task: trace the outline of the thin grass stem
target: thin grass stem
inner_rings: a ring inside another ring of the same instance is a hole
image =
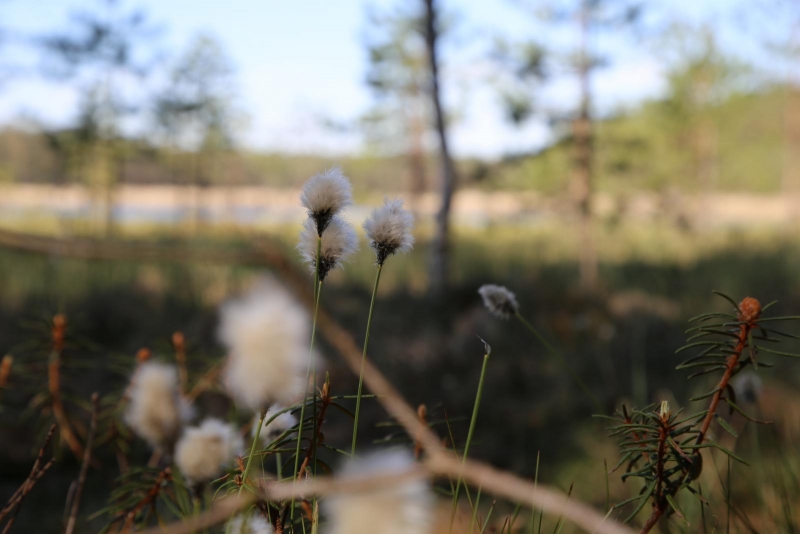
[[[256,430],[253,442],[251,446],[247,462],[242,477],[241,485],[239,487],[237,495],[241,495],[247,482],[248,475],[251,467],[255,451],[259,442],[261,432],[264,420],[266,416],[267,411],[265,408],[259,415],[258,426]],[[230,530],[230,522],[226,528],[226,534],[228,534]]]
[[[292,473],[293,483],[297,481],[297,472],[299,468],[300,452],[301,446],[306,404],[308,393],[308,386],[311,376],[314,356],[313,353],[320,297],[322,285],[319,279],[319,259],[321,254],[322,238],[318,235],[317,242],[317,249],[315,265],[314,292],[314,310],[313,314],[308,366],[304,393],[298,427],[294,469]],[[294,521],[295,505],[295,498],[293,497],[291,502],[290,511],[290,520]],[[316,380],[313,387],[314,397],[314,405],[316,405]]]
[[[370,331],[377,291],[382,270],[382,264],[378,264],[376,270],[376,274],[370,304],[362,355],[362,359],[359,377],[359,381],[356,399],[356,406],[354,416],[353,431],[351,447],[351,457],[355,456],[359,418],[363,386],[363,377],[370,335]]]
[[[486,349],[481,370],[473,411],[462,458],[462,468],[466,461],[477,420],[477,415],[479,410],[485,378],[487,366],[491,352],[491,348],[486,344]],[[451,513],[450,526],[449,531],[452,532],[453,525],[455,517],[457,511],[460,488],[462,481],[462,475],[460,471],[453,498],[453,507]]]
[[[479,486],[476,496],[475,504],[473,508],[471,521],[470,526],[468,532],[470,534],[474,533],[475,526],[477,523],[477,518],[480,499],[482,490],[482,486]]]

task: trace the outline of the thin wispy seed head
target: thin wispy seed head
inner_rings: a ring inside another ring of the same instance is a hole
[[[330,220],[326,230],[322,233],[319,262],[319,280],[323,282],[328,273],[337,267],[358,249],[358,238],[354,227],[336,215]],[[307,219],[304,224],[298,248],[304,261],[308,264],[313,273],[317,268],[317,256],[318,238],[315,228],[315,222],[311,219]]]
[[[174,366],[154,361],[139,364],[132,377],[128,393],[129,399],[124,416],[127,424],[135,433],[155,448],[171,448],[186,422],[192,417],[192,411],[187,401],[180,395],[178,383],[178,372]]]
[[[483,300],[484,306],[494,315],[502,319],[507,319],[518,313],[519,307],[515,294],[503,286],[492,284],[488,284],[480,287],[478,291]]]
[[[411,232],[414,224],[413,215],[408,211],[404,209],[402,200],[386,200],[383,206],[374,210],[369,218],[365,221],[363,226],[371,247],[376,251],[376,263],[381,266],[389,256],[399,252],[403,253],[411,250],[414,242],[414,238]]]
[[[215,419],[207,419],[200,426],[187,428],[176,446],[175,461],[184,476],[194,483],[204,483],[219,477],[242,451],[244,447],[243,440],[237,429],[231,425]]]
[[[308,338],[311,328],[310,320],[304,308],[284,288],[276,279],[265,278],[249,292],[237,299],[225,303],[220,310],[219,339],[229,353],[223,373],[223,382],[231,397],[240,405],[259,413],[275,402],[292,403],[305,387],[305,372],[308,360]]]
[[[321,236],[328,227],[334,217],[343,209],[352,203],[352,187],[349,180],[338,167],[333,167],[312,177],[304,184],[300,198],[303,206],[307,209],[309,217],[314,223],[318,236]]]

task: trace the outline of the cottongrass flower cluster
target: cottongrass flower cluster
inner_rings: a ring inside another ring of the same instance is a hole
[[[260,413],[276,402],[291,404],[303,393],[305,386],[305,372],[308,361],[307,339],[310,333],[310,322],[306,311],[278,282],[271,278],[264,280],[246,295],[222,306],[218,337],[229,352],[224,374],[224,384],[231,397],[240,405]]]
[[[340,168],[334,167],[312,177],[304,184],[301,195],[301,203],[307,209],[309,217],[313,222],[318,236],[322,235],[337,214],[352,203],[352,187],[349,181]]]
[[[194,484],[202,484],[215,479],[222,475],[226,468],[232,464],[237,456],[241,454],[244,448],[243,440],[237,429],[231,425],[216,419],[207,419],[198,427],[187,428],[176,446],[175,461],[182,474]]]
[[[285,408],[279,404],[273,404],[267,411],[263,421],[260,436],[261,441],[265,446],[270,444],[276,438],[288,430],[294,427],[298,423],[298,419],[288,411],[283,412],[276,416],[274,415]],[[251,434],[253,438],[257,434],[260,417],[257,415],[254,419]]]
[[[502,319],[507,319],[518,314],[519,306],[515,294],[503,286],[488,284],[480,287],[478,291],[483,300],[485,306],[495,316]]]
[[[274,534],[274,529],[263,517],[254,513],[249,516],[239,515],[230,520],[227,525],[226,532],[233,534]]]
[[[192,411],[188,402],[180,395],[177,369],[173,366],[154,361],[150,361],[139,365],[132,377],[128,393],[129,399],[124,418],[134,433],[149,443],[152,447],[168,450],[172,447],[180,434],[183,427],[192,417]]]
[[[435,516],[435,498],[427,482],[423,480],[419,480],[384,486],[380,489],[357,493],[350,493],[327,498],[327,504],[331,525],[326,534],[427,534],[432,532]],[[368,476],[394,475],[406,472],[414,467],[414,460],[408,452],[402,449],[391,449],[348,461],[339,476],[343,479],[356,479]]]
[[[410,251],[414,242],[412,231],[414,222],[412,214],[403,208],[403,200],[386,200],[383,206],[374,210],[369,218],[365,221],[363,226],[370,244],[376,254],[376,263],[381,266],[388,257],[396,253],[404,253]]]
[[[314,220],[310,218],[305,221],[298,246],[302,258],[309,266],[312,272],[318,272],[320,282],[324,281],[328,273],[337,267],[341,266],[346,259],[358,250],[358,237],[353,227],[348,223],[336,215],[335,217],[331,218],[325,231],[318,237]],[[317,265],[317,256],[319,246],[319,265]],[[321,238],[321,245],[317,242]]]

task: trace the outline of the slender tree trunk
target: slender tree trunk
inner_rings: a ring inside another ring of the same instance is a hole
[[[583,287],[588,290],[593,290],[597,287],[598,273],[598,264],[593,232],[592,208],[593,178],[593,136],[591,110],[590,59],[588,55],[588,42],[590,7],[587,0],[584,1],[580,14],[581,36],[581,44],[578,69],[581,99],[577,116],[572,124],[572,131],[574,146],[573,184],[578,211],[581,240],[580,265],[580,280]]]
[[[450,243],[449,226],[450,212],[457,179],[454,165],[449,152],[444,114],[441,101],[439,73],[438,69],[437,46],[438,33],[436,0],[423,0],[425,5],[426,41],[430,72],[430,88],[440,149],[441,179],[441,203],[436,220],[436,230],[432,245],[431,262],[429,280],[432,292],[440,294],[445,292],[448,284]]]
[[[425,130],[424,119],[424,113],[420,110],[419,93],[415,86],[409,103],[411,107],[408,118],[408,126],[409,148],[407,156],[410,176],[409,191],[411,209],[416,212],[419,210],[419,201],[425,190],[426,182],[425,151],[423,142]]]

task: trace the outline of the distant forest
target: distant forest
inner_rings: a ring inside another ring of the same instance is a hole
[[[733,93],[699,113],[687,109],[676,97],[646,102],[634,109],[595,121],[595,136],[597,160],[596,181],[598,189],[620,193],[627,191],[679,189],[686,192],[712,190],[771,192],[800,190],[800,167],[792,162],[792,131],[784,117],[788,105],[800,100],[800,92],[786,86],[772,86],[758,91]],[[97,158],[98,146],[79,129],[46,131],[9,125],[0,131],[0,183],[91,184],[92,177],[113,169],[117,183],[139,184],[268,185],[275,187],[296,187],[325,165],[341,164],[360,186],[402,192],[410,187],[410,169],[403,156],[364,155],[356,157],[323,157],[274,153],[270,154],[230,148],[183,150],[140,139],[119,138],[105,144],[103,148],[111,157]],[[496,161],[458,160],[462,185],[505,190],[531,189],[549,193],[563,192],[569,185],[571,138],[567,135],[552,145],[534,153],[510,155]],[[426,189],[435,189],[436,158],[432,155],[426,158]],[[97,160],[106,162],[104,169],[97,169]]]

